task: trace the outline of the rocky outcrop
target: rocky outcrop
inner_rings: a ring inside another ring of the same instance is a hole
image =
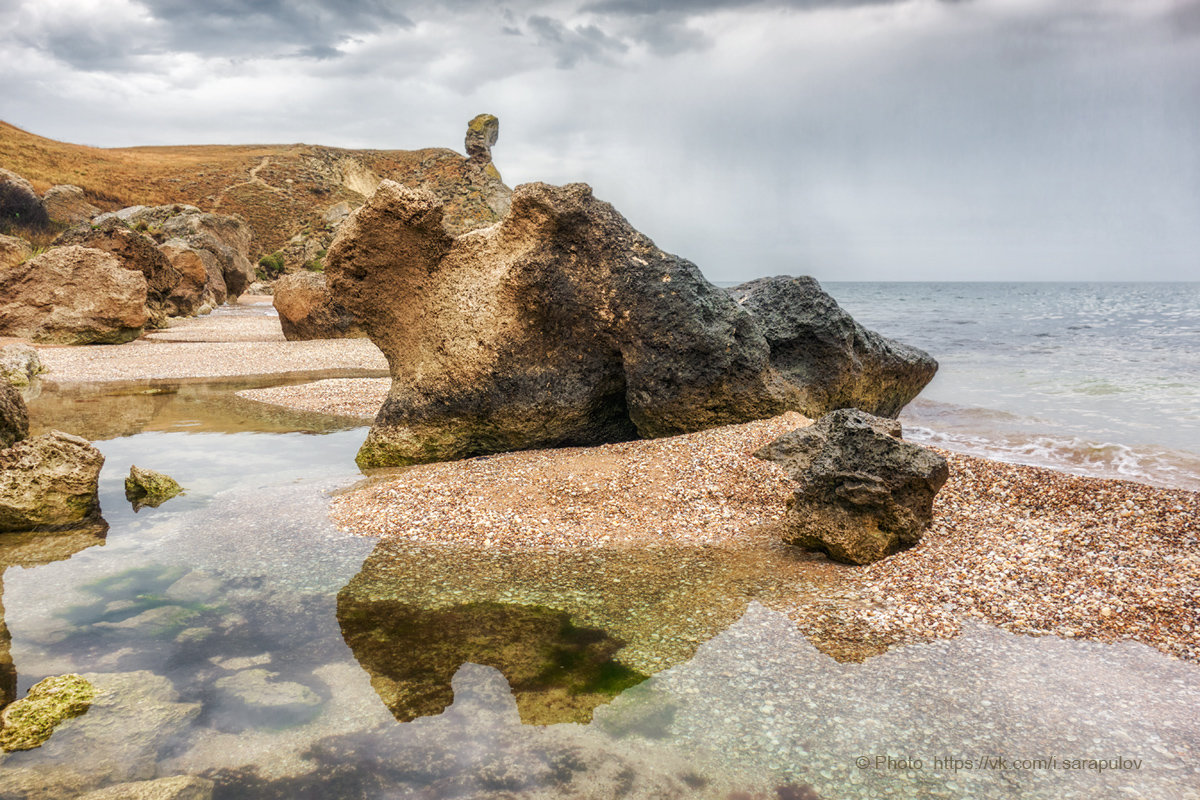
[[[0,334],[31,339],[37,342],[60,344],[120,343],[139,337],[148,321],[146,306],[147,291],[145,278],[141,273],[123,268],[118,258],[104,252],[77,246],[56,248],[0,273]]]
[[[159,250],[153,240],[132,229],[119,219],[109,218],[97,224],[81,224],[56,237],[55,246],[77,245],[107,252],[117,257],[125,268],[139,272],[145,277],[147,286],[147,311],[153,325],[160,327],[165,325],[166,317],[186,314],[190,308],[181,308],[170,299],[183,277],[167,256]]]
[[[57,430],[18,442],[0,452],[0,531],[18,531],[39,528],[69,528],[96,520],[99,516],[98,479],[104,460],[103,454],[84,439]]]
[[[948,477],[947,460],[931,450],[902,440],[900,422],[871,415],[858,409],[841,409],[828,414],[811,426],[784,435],[756,453],[758,457],[778,462],[799,484],[788,505],[786,542],[808,548],[822,550],[835,560],[852,564],[868,564],[918,542],[925,529],[931,524],[933,499]]]
[[[0,224],[15,226],[26,229],[38,229],[46,227],[50,222],[41,198],[25,178],[4,168],[0,168]]]
[[[181,279],[172,292],[169,299],[182,313],[190,315],[199,313],[226,302],[227,291],[221,266],[214,255],[207,250],[194,247],[182,239],[172,238],[159,245],[159,249],[181,275]]]
[[[284,337],[291,341],[302,340],[363,337],[367,335],[352,314],[334,300],[330,291],[325,274],[305,271],[283,276],[273,284],[273,304],[278,314]]]
[[[8,448],[14,444],[27,438],[29,432],[27,408],[21,395],[8,381],[0,380],[0,449]]]
[[[0,748],[6,752],[37,748],[49,739],[55,728],[65,720],[82,715],[88,710],[95,695],[95,690],[90,682],[78,675],[69,674],[45,678],[30,688],[26,697],[11,704],[0,714]]]
[[[90,203],[87,199],[83,189],[77,186],[66,184],[54,186],[46,192],[43,198],[43,205],[47,214],[51,220],[69,225],[76,225],[88,221],[95,216],[101,213],[100,209]]]
[[[147,506],[155,508],[182,492],[182,487],[171,477],[161,473],[132,465],[124,484],[126,499],[132,504],[135,511]]]
[[[252,249],[252,230],[241,217],[207,213],[193,213],[189,212],[170,217],[162,226],[162,234],[168,238],[179,238],[196,248],[210,251],[220,266],[222,275],[229,298],[236,299],[256,277],[250,257]]]
[[[938,363],[925,352],[879,335],[862,327],[827,294],[812,277],[783,277],[755,280],[727,290],[734,299],[752,315],[770,346],[770,364],[801,392],[797,410],[814,419],[837,408],[859,408],[875,415],[894,417],[933,378]]]
[[[0,381],[4,381],[19,388],[29,386],[32,380],[44,370],[36,349],[23,343],[16,343],[8,345],[0,346]]]
[[[469,160],[482,166],[492,163],[491,149],[498,141],[499,125],[498,117],[488,114],[479,114],[469,122],[465,140],[465,149]]]
[[[772,363],[772,348],[753,315],[704,279],[693,263],[663,252],[581,183],[560,187],[529,183],[516,189],[509,214],[495,226],[454,237],[443,227],[442,204],[430,193],[385,181],[370,201],[344,223],[330,250],[326,272],[334,299],[353,315],[388,359],[394,385],[358,457],[364,467],[458,458],[513,449],[593,444],[630,438],[672,435],[814,407],[812,389]]]
[[[31,257],[32,249],[28,242],[18,237],[0,235],[0,270],[16,266]]]

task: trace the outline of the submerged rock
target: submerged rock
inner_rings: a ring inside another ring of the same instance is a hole
[[[893,417],[934,377],[938,364],[925,352],[885,337],[861,326],[812,278],[780,276],[752,281],[727,290],[737,303],[751,313],[770,346],[772,366],[801,392],[796,410],[815,419],[837,408],[858,408],[875,415]]]
[[[80,796],[77,800],[211,800],[215,784],[210,780],[193,776],[176,776],[154,780],[129,782],[112,785]]]
[[[58,431],[51,432],[18,442],[0,452],[0,531],[17,531],[38,528],[67,528],[95,520],[99,516],[98,479],[105,457],[85,439]]]
[[[82,224],[68,230],[55,239],[55,246],[77,245],[103,251],[114,255],[126,269],[139,272],[145,277],[147,288],[147,310],[154,324],[160,327],[165,324],[165,317],[185,313],[169,299],[183,277],[169,259],[157,247],[154,241],[131,228],[119,219],[111,217],[97,224]]]
[[[120,261],[109,253],[79,246],[67,246],[52,249],[19,265],[0,272],[0,335],[15,336],[45,343],[61,344],[122,343],[139,337],[148,321],[146,279],[141,273],[123,268]]]
[[[37,748],[49,739],[55,728],[65,720],[82,715],[88,710],[95,695],[95,690],[91,683],[79,675],[70,674],[61,676],[48,677],[31,687],[26,697],[11,704],[0,714],[0,749],[7,752]]]
[[[786,434],[757,452],[756,456],[779,463],[800,484],[788,504],[786,542],[823,551],[835,560],[853,564],[868,564],[916,543],[931,522],[934,496],[949,477],[946,459],[929,449],[902,440],[900,422],[871,415],[858,409],[842,409],[826,415],[811,426]]]
[[[124,484],[126,499],[132,503],[135,511],[143,507],[157,507],[180,493],[183,489],[175,480],[164,474],[132,465]]]
[[[8,381],[0,380],[0,450],[7,448],[18,442],[27,438],[29,430],[27,409],[23,399],[20,394]]]
[[[344,223],[330,250],[326,273],[334,299],[356,318],[388,359],[394,384],[358,457],[365,467],[454,459],[515,449],[597,444],[634,438],[666,436],[777,415],[787,410],[824,410],[823,402],[863,398],[888,369],[844,366],[842,372],[859,373],[857,390],[820,393],[810,385],[835,370],[825,363],[839,357],[850,362],[868,354],[853,346],[814,359],[825,371],[806,380],[795,359],[774,353],[755,316],[705,280],[693,263],[661,251],[583,183],[559,187],[531,183],[516,188],[508,215],[497,225],[453,237],[443,226],[441,202],[430,193],[385,181],[372,198]],[[933,373],[880,392],[882,410],[899,409]],[[876,361],[888,363],[900,350],[884,352],[886,340],[857,328],[853,332],[878,351]],[[833,328],[854,324],[839,308]],[[782,309],[777,314],[781,331],[789,319]],[[796,316],[813,315],[813,309],[801,306]]]
[[[283,335],[290,341],[303,340],[365,337],[366,333],[351,313],[335,301],[328,287],[326,276],[321,273],[302,271],[281,277],[273,284],[273,305],[278,313]]]
[[[0,380],[8,383],[16,387],[27,387],[35,377],[44,371],[36,349],[26,344],[17,343],[8,345],[0,346]]]

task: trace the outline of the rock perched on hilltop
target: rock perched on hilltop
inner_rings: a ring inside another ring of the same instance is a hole
[[[811,277],[781,277],[755,280],[727,290],[737,303],[751,313],[771,348],[771,365],[802,393],[798,411],[814,419],[837,408],[858,408],[880,416],[894,417],[931,380],[937,370],[937,362],[925,352],[867,330],[846,313]]]
[[[181,273],[157,247],[154,241],[131,228],[119,219],[110,217],[96,224],[84,223],[66,231],[55,239],[54,246],[77,245],[107,252],[117,257],[125,268],[142,273],[147,283],[147,312],[153,325],[160,328],[166,324],[166,317],[187,314],[190,308],[181,308],[171,300],[172,294],[182,279]]]
[[[56,185],[47,191],[43,198],[43,205],[50,219],[56,222],[75,225],[88,221],[100,213],[100,209],[90,203],[87,199],[83,189],[73,185]]]
[[[23,399],[19,392],[7,381],[0,380],[0,449],[6,448],[27,438],[29,430],[27,409]]]
[[[916,543],[932,520],[933,499],[948,477],[947,460],[931,450],[902,440],[900,422],[871,415],[858,409],[841,409],[826,415],[811,426],[784,435],[754,454],[779,463],[800,484],[788,505],[786,542],[808,548],[822,550],[835,560],[852,564],[868,564]]]
[[[65,720],[82,715],[89,709],[96,691],[90,682],[78,675],[69,674],[45,678],[30,688],[26,697],[11,704],[0,713],[0,749],[7,752],[37,748],[49,739],[55,728]]]
[[[303,340],[362,337],[367,336],[353,315],[335,301],[330,292],[325,274],[305,271],[283,276],[273,284],[273,304],[278,313],[283,333],[288,340]]]
[[[20,388],[28,386],[35,377],[44,371],[36,349],[20,342],[8,345],[0,346],[0,380]]]
[[[132,503],[135,511],[147,506],[155,508],[184,491],[173,478],[165,474],[131,465],[130,473],[126,478],[124,484],[126,499]]]
[[[32,249],[28,242],[17,237],[0,235],[0,271],[18,265],[32,256]]]
[[[38,229],[47,226],[50,222],[41,198],[25,178],[4,168],[0,168],[0,221],[28,229]]]
[[[141,273],[123,268],[119,260],[109,253],[77,246],[57,247],[0,273],[0,335],[28,338],[37,342],[60,344],[120,343],[139,337],[148,321],[146,279]]]
[[[498,117],[488,114],[481,114],[470,120],[465,140],[465,147],[469,160],[481,164],[490,164],[492,160],[491,149],[498,141],[499,125]]]
[[[749,314],[704,279],[694,264],[663,252],[581,183],[560,187],[529,183],[514,191],[511,211],[500,224],[453,238],[442,228],[442,205],[431,193],[384,181],[372,199],[345,222],[330,250],[327,269],[334,298],[358,319],[389,360],[394,384],[358,457],[367,466],[451,459],[514,449],[591,444],[643,436],[662,436],[774,415],[788,409],[787,390],[769,369],[769,348]]]
[[[430,193],[385,181],[370,201],[344,223],[330,250],[326,272],[334,299],[355,317],[389,360],[394,386],[358,458],[364,467],[449,459],[514,449],[594,444],[631,438],[671,435],[776,415],[784,411],[821,409],[799,369],[776,368],[770,343],[753,314],[704,279],[693,263],[663,252],[581,183],[560,187],[529,183],[515,190],[509,214],[495,226],[454,237],[443,226],[442,203]],[[860,375],[857,391],[836,393],[838,400],[863,398],[872,386]],[[882,351],[887,341],[856,328],[857,334]],[[879,394],[900,405],[909,400],[897,389]],[[839,351],[850,362],[864,354],[852,344]],[[846,365],[842,372],[866,371],[860,366]],[[834,304],[840,325],[849,320]],[[822,352],[818,364],[836,358]],[[802,306],[796,315],[816,313]]]
[[[99,516],[98,479],[104,460],[103,455],[85,439],[58,431],[51,432],[18,442],[0,452],[0,531],[18,531],[39,528],[69,528],[95,520]]]

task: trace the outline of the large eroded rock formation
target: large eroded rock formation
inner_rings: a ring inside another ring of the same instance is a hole
[[[606,203],[596,200],[586,185],[525,184],[514,191],[509,212],[498,224],[454,237],[443,223],[442,204],[433,194],[384,181],[370,201],[344,222],[330,250],[326,269],[334,299],[359,321],[390,362],[393,387],[358,458],[363,467],[452,459],[522,448],[594,444],[642,436],[657,437],[771,416],[790,409],[820,414],[820,398],[871,406],[877,387],[864,380],[869,396],[850,388],[823,394],[802,382],[791,357],[781,368],[758,319],[724,291],[709,284],[690,261],[663,252]],[[895,414],[932,375],[932,360],[918,351],[881,348],[844,357],[917,362],[894,366],[923,373],[925,378],[894,386],[880,411]]]

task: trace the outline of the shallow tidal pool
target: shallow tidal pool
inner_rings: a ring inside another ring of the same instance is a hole
[[[69,798],[108,784],[181,774],[211,778],[216,798],[805,798],[1200,798],[1200,670],[1144,646],[1023,637],[976,624],[955,640],[897,648],[859,663],[838,663],[805,640],[771,601],[794,585],[797,574],[748,553],[710,549],[517,553],[373,540],[336,531],[325,516],[329,493],[361,480],[353,458],[367,431],[348,422],[282,413],[232,398],[238,383],[106,392],[80,388],[31,401],[32,422],[95,438],[106,457],[100,495],[108,530],[0,537],[5,637],[0,633],[0,689],[9,701],[46,676],[80,672],[97,687],[89,712],[63,723],[39,749],[0,755],[0,798]],[[123,496],[123,479],[132,463],[171,474],[188,492],[156,509],[133,510]]]

